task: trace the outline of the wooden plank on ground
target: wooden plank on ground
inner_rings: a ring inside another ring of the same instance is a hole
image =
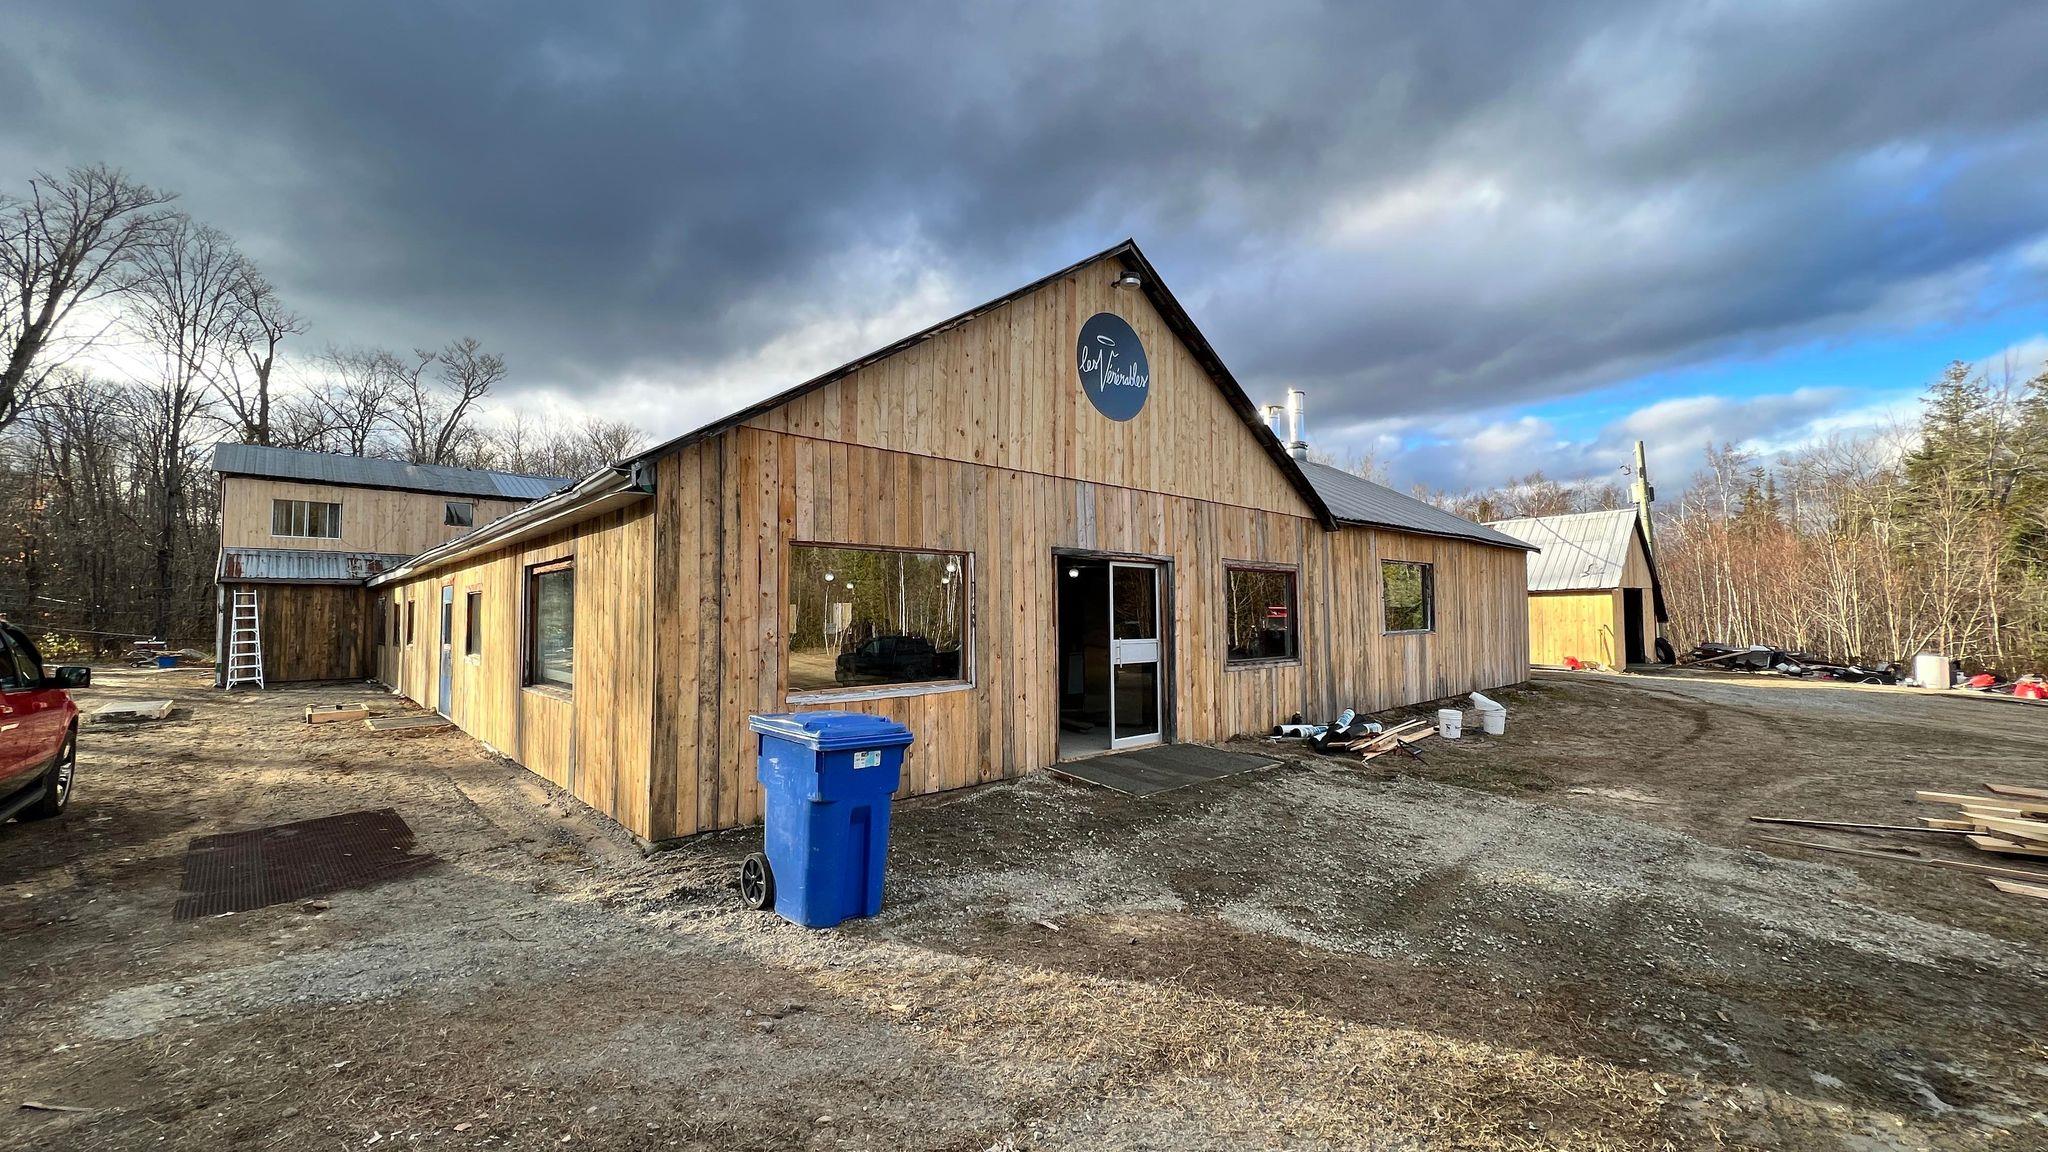
[[[366,719],[369,714],[368,704],[360,704],[307,706],[305,713],[306,722],[310,724],[323,724],[356,719]]]
[[[2009,808],[2021,811],[2048,814],[2048,800],[2009,799],[1973,794],[1963,794],[1935,791],[1915,791],[1915,800],[1922,802],[1970,806]]]
[[[1921,822],[1926,827],[1930,829],[1957,831],[1978,831],[1978,826],[1973,820],[1962,820],[1931,818],[1922,818]]]
[[[2048,842],[2048,822],[1986,816],[1979,821],[1989,830],[2006,834],[2010,838],[2028,841]]]
[[[392,716],[369,717],[363,721],[370,731],[387,731],[444,727],[451,723],[445,718],[435,713],[414,713]]]
[[[2026,896],[2038,899],[2048,900],[2048,886],[1993,878],[1990,883],[2001,892]]]
[[[2048,857],[2048,845],[2029,844],[1994,836],[1972,834],[1967,837],[1975,846],[1985,851],[2003,855],[2035,857]]]
[[[1990,783],[1983,786],[1988,790],[2006,796],[2048,800],[2048,790],[2029,787],[2005,784]]]

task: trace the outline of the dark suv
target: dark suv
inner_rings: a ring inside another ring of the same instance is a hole
[[[934,679],[938,673],[941,658],[930,641],[920,636],[904,635],[874,636],[852,650],[841,653],[836,660],[835,679],[843,685],[910,682]]]
[[[68,690],[90,686],[90,669],[83,667],[58,667],[48,674],[36,647],[19,629],[0,621],[0,822],[17,815],[23,819],[46,819],[60,815],[68,803],[74,782],[78,709],[68,696]]]

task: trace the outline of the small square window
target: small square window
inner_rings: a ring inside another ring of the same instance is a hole
[[[1293,660],[1298,654],[1298,631],[1294,572],[1290,570],[1234,567],[1226,568],[1228,664]]]
[[[466,501],[446,501],[444,505],[444,525],[468,528],[474,526],[474,503]]]
[[[1385,560],[1382,564],[1384,630],[1389,633],[1408,632],[1427,632],[1434,630],[1433,599],[1433,566],[1425,563]]]

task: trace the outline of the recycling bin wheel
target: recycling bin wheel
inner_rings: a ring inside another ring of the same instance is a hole
[[[752,853],[745,858],[740,866],[739,893],[743,905],[749,909],[758,911],[771,908],[774,900],[774,883],[772,871],[767,857],[761,853]]]

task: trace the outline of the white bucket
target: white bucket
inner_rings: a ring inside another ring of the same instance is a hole
[[[1439,736],[1446,739],[1460,739],[1462,732],[1462,712],[1454,709],[1441,709],[1437,714]]]
[[[1506,709],[1484,709],[1479,712],[1483,732],[1488,735],[1504,735],[1506,716]]]

